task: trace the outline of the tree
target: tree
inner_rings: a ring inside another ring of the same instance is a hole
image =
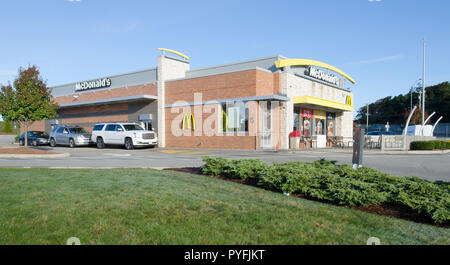
[[[6,133],[10,133],[12,132],[11,123],[9,120],[4,120],[3,129],[4,132]]]
[[[12,86],[10,84],[6,86],[2,86],[0,94],[0,113],[4,119],[14,122],[18,122],[21,127],[25,129],[25,146],[28,146],[28,129],[35,121],[55,118],[57,114],[58,105],[52,100],[51,91],[47,86],[45,81],[41,78],[39,70],[36,66],[29,66],[27,69],[19,68],[19,74]]]
[[[411,93],[404,94],[393,97],[386,97],[370,104],[370,122],[373,124],[384,124],[388,122],[391,124],[405,124],[407,118],[410,112],[411,104]],[[444,116],[442,122],[450,122],[450,82],[445,82],[432,86],[426,87],[426,111],[425,116],[427,117],[429,113],[435,112],[438,114],[429,120],[433,124],[440,116]],[[362,106],[357,112],[355,121],[361,124],[365,124],[366,120],[366,106]],[[417,109],[411,120],[411,124],[421,124],[421,111]],[[413,104],[416,105],[419,103],[418,92],[413,92]],[[420,115],[420,122],[417,120]],[[419,92],[421,89],[417,89]]]

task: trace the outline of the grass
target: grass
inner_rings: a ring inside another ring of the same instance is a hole
[[[371,214],[293,197],[221,180],[178,172],[140,169],[88,170],[28,169],[0,169],[0,244],[64,244],[69,237],[79,237],[82,244],[364,244],[369,237],[378,237],[383,244],[450,244],[450,230],[433,226]]]

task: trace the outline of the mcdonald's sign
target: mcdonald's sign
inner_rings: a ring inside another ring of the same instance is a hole
[[[196,130],[195,122],[195,118],[193,114],[185,114],[183,118],[182,125],[182,130],[185,130],[186,126],[186,122],[187,124],[187,128],[189,129]],[[192,123],[192,128],[191,126]]]
[[[352,98],[351,96],[347,96],[346,99],[346,103],[347,105],[351,105],[352,106],[353,105]]]

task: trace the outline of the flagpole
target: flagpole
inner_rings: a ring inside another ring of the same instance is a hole
[[[423,131],[425,124],[424,125],[425,117],[425,75],[426,67],[425,69],[426,57],[426,41],[424,37],[423,44],[423,68],[422,87],[422,137],[423,135]]]

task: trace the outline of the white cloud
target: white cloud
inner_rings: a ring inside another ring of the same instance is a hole
[[[371,59],[359,61],[353,62],[348,63],[348,64],[355,65],[364,65],[378,63],[390,61],[397,60],[405,57],[403,56],[405,55],[399,54],[397,55],[388,56],[377,58]]]

